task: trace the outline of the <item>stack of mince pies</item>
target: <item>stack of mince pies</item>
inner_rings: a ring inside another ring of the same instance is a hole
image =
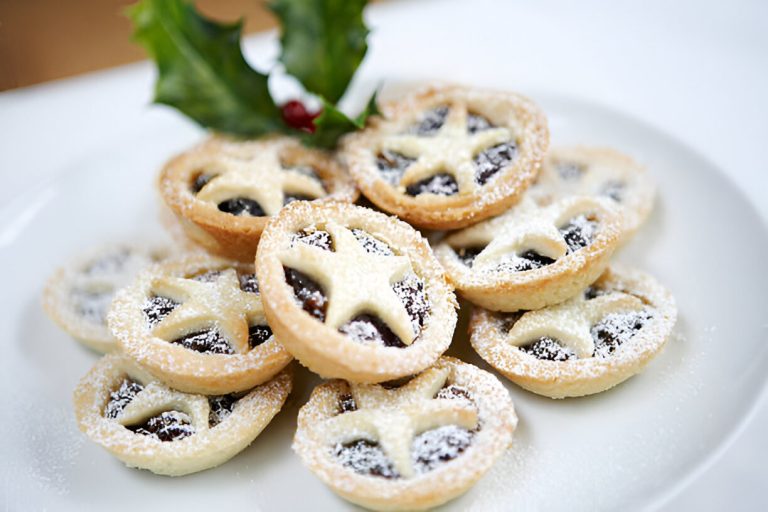
[[[316,476],[344,499],[379,511],[433,508],[467,491],[510,447],[518,419],[509,393],[498,376],[444,354],[454,339],[460,295],[471,309],[469,343],[501,376],[532,392],[557,399],[602,392],[637,373],[662,349],[673,328],[677,311],[670,293],[648,274],[610,262],[615,249],[629,241],[651,212],[655,188],[645,169],[626,156],[607,148],[572,147],[550,149],[546,117],[533,101],[514,93],[455,86],[426,88],[387,103],[365,128],[342,139],[335,154],[305,147],[293,138],[278,136],[246,141],[218,135],[172,159],[161,171],[157,184],[168,213],[163,221],[177,237],[172,247],[149,249],[131,245],[102,248],[76,260],[52,276],[44,294],[45,309],[62,328],[94,350],[106,353],[75,389],[75,412],[82,431],[128,465],[167,475],[182,475],[219,465],[250,445],[282,407],[292,387],[292,358],[323,379],[299,413],[293,449]],[[354,205],[361,193],[376,209]],[[418,229],[432,230],[429,243]]]

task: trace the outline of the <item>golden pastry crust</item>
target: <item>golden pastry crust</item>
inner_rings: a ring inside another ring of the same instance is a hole
[[[564,197],[583,195],[606,198],[614,202],[621,210],[623,219],[622,230],[622,241],[627,241],[647,219],[652,209],[655,195],[655,186],[646,168],[624,154],[609,148],[578,146],[551,148],[536,182],[529,188],[529,194],[540,204],[545,205]]]
[[[292,382],[291,372],[286,369],[270,381],[238,397],[227,416],[212,409],[212,397],[182,393],[171,389],[155,379],[125,356],[112,354],[101,359],[80,382],[74,393],[74,408],[80,430],[130,467],[143,468],[162,475],[178,476],[204,470],[222,464],[247,447],[261,432],[279,411],[291,390]],[[164,441],[157,435],[139,433],[129,429],[162,413],[171,414],[189,421],[181,427],[187,431],[186,436]],[[110,415],[110,405],[113,393],[117,393],[125,379],[139,384],[142,388]],[[218,423],[211,423],[212,412]]]
[[[153,248],[130,244],[114,244],[94,248],[80,255],[66,265],[57,269],[48,280],[43,295],[43,306],[45,311],[56,324],[84,345],[98,352],[105,353],[110,352],[117,347],[117,342],[107,327],[106,314],[116,291],[131,282],[141,270],[167,257],[170,251],[161,247]]]
[[[256,263],[257,274],[262,288],[266,316],[275,333],[288,350],[304,365],[324,377],[345,379],[356,382],[379,382],[413,374],[431,365],[449,346],[455,326],[457,303],[452,289],[426,241],[406,223],[362,207],[341,203],[320,203],[296,202],[286,207],[269,224],[262,237]],[[314,316],[304,309],[287,277],[296,271],[310,277],[323,293],[304,293],[318,308]],[[296,238],[303,234],[326,237],[334,250],[324,249]],[[421,290],[408,307],[396,290],[406,286]],[[366,323],[360,324],[360,315],[371,314],[385,325],[376,332]],[[393,333],[395,345],[385,346],[383,332],[388,329]]]
[[[496,311],[515,311],[523,309],[537,309],[566,300],[597,279],[606,267],[619,242],[619,228],[622,219],[615,207],[605,200],[575,196],[560,200],[545,207],[538,207],[528,196],[517,206],[501,216],[451,234],[435,247],[435,253],[460,294],[475,304]],[[470,267],[459,257],[462,252],[466,255],[472,250],[481,251],[472,258]]]
[[[434,229],[453,229],[463,227],[500,213],[516,203],[537,174],[548,146],[549,138],[546,119],[538,107],[530,100],[518,94],[456,86],[428,88],[382,106],[383,117],[373,117],[363,131],[351,134],[342,141],[340,155],[364,195],[380,208],[396,215],[419,227]],[[442,173],[451,176],[456,189],[452,195],[429,193],[409,195],[408,186]],[[404,170],[388,179],[377,166],[383,154],[390,151],[415,160]],[[413,133],[413,127],[444,107],[448,107],[447,113],[434,123],[426,134]],[[497,161],[496,172],[486,176],[480,169],[487,157]],[[510,157],[502,146],[509,142],[514,143],[514,156]],[[482,119],[470,129],[471,119]],[[502,148],[500,154],[493,153],[493,148]],[[480,153],[495,156],[480,157]]]
[[[339,381],[326,382],[315,388],[308,403],[300,409],[293,447],[307,467],[337,494],[354,503],[376,510],[422,510],[442,504],[464,493],[481,478],[510,445],[517,419],[509,393],[494,375],[453,358],[442,357],[436,364],[400,388],[388,389],[379,385],[357,385]],[[362,441],[380,446],[380,466],[372,467],[371,456],[355,459],[354,450],[344,451],[351,444]],[[453,432],[453,443],[442,445],[449,437],[440,438],[434,434]]]
[[[353,202],[358,198],[358,192],[348,175],[329,153],[304,147],[295,139],[284,137],[274,137],[250,141],[239,141],[218,135],[176,157],[166,164],[159,177],[158,186],[163,199],[177,217],[186,235],[213,254],[248,262],[253,260],[261,233],[270,217],[278,212],[289,196],[315,198],[319,201],[338,201]],[[236,198],[243,198],[257,202],[264,216],[236,215],[220,210],[219,205]],[[201,176],[211,176],[210,180],[195,181]]]
[[[576,297],[564,303],[541,310],[499,315],[478,307],[473,312],[469,330],[471,345],[481,357],[516,384],[535,393],[553,398],[575,397],[597,393],[608,389],[639,373],[661,350],[671,334],[677,315],[675,303],[669,291],[647,274],[614,265],[589,288]],[[531,344],[548,339],[537,349]],[[540,359],[535,353],[554,360]],[[526,352],[518,347],[528,347]]]
[[[290,355],[269,330],[261,302],[261,294],[246,290],[241,279],[254,274],[253,266],[198,255],[158,265],[141,274],[131,285],[120,291],[113,302],[108,318],[109,325],[123,352],[160,380],[181,391],[206,394],[222,394],[246,390],[269,380],[292,360]],[[152,304],[153,296],[171,300],[177,304]],[[252,340],[252,332],[262,338]],[[146,311],[152,311],[153,319]]]

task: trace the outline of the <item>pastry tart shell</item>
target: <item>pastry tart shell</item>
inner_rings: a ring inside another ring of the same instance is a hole
[[[208,469],[222,464],[247,447],[261,432],[280,410],[292,388],[292,375],[288,368],[270,381],[248,392],[239,399],[233,412],[220,423],[206,431],[196,433],[186,438],[165,442],[151,436],[146,436],[132,432],[119,423],[104,416],[104,411],[112,392],[126,375],[148,382],[153,378],[124,355],[111,354],[104,357],[83,377],[74,393],[74,405],[76,418],[81,431],[130,467],[146,469],[161,475],[180,476]]]
[[[338,413],[339,397],[348,392],[349,386],[345,381],[335,380],[324,383],[314,389],[308,403],[301,408],[293,448],[308,468],[338,495],[358,505],[375,510],[425,510],[445,503],[463,494],[480,479],[512,444],[512,436],[517,424],[517,417],[509,394],[499,380],[491,374],[455,358],[441,357],[433,368],[450,368],[449,383],[459,385],[470,391],[478,411],[478,420],[481,427],[476,433],[470,445],[461,455],[425,473],[409,478],[389,479],[357,473],[341,464],[334,456],[328,443],[317,427]]]
[[[537,269],[516,272],[498,271],[475,272],[461,261],[452,247],[450,236],[435,247],[435,254],[460,295],[476,305],[495,311],[509,312],[538,309],[564,301],[576,295],[599,277],[610,263],[610,259],[619,244],[621,218],[616,209],[606,201],[590,200],[592,209],[600,224],[599,230],[594,240],[587,246],[564,256],[549,265]],[[570,198],[565,200],[575,202],[581,198]]]
[[[123,353],[134,360],[154,376],[171,387],[188,393],[213,394],[223,394],[248,390],[269,380],[293,360],[275,335],[263,343],[244,353],[227,354],[201,353],[153,336],[142,308],[143,303],[151,294],[153,280],[159,277],[172,276],[180,277],[210,270],[236,268],[246,271],[253,267],[228,260],[196,255],[156,265],[140,275],[132,285],[120,291],[113,302],[108,318],[109,325]]]
[[[513,93],[453,86],[429,87],[381,106],[382,116],[370,118],[364,130],[346,136],[341,143],[340,155],[363,194],[381,209],[395,215],[420,228],[444,230],[461,228],[502,213],[517,202],[538,173],[549,143],[549,135],[546,118],[541,110],[529,98]],[[498,125],[514,128],[518,152],[513,161],[499,171],[492,181],[470,192],[445,196],[432,194],[408,195],[385,180],[377,168],[375,160],[382,135],[392,131],[393,126],[404,129],[415,120],[414,115],[457,100],[464,102],[471,108],[487,116]]]
[[[182,229],[190,239],[212,254],[245,262],[251,262],[254,257],[261,233],[269,220],[269,216],[234,215],[220,211],[215,203],[199,200],[192,191],[192,183],[208,163],[215,162],[218,156],[223,155],[238,158],[245,158],[250,154],[275,150],[284,162],[291,165],[309,165],[315,170],[327,192],[326,196],[316,199],[321,202],[328,201],[354,202],[360,194],[340,164],[327,152],[302,146],[297,140],[287,137],[275,137],[243,142],[217,135],[170,160],[161,171],[157,185],[164,202],[176,216]]]
[[[532,392],[552,398],[576,397],[598,393],[610,389],[642,371],[647,365],[663,348],[670,337],[677,317],[675,302],[670,292],[647,274],[618,265],[612,265],[594,285],[623,290],[638,297],[655,311],[654,318],[613,354],[605,358],[595,357],[562,361],[541,360],[518,349],[507,340],[507,333],[503,332],[501,319],[494,313],[481,308],[475,308],[472,314],[469,329],[470,342],[475,351],[487,362],[511,381]]]
[[[414,374],[433,364],[450,344],[457,319],[456,310],[458,306],[452,287],[448,283],[426,240],[409,225],[395,218],[365,208],[343,203],[313,203],[298,201],[287,206],[272,220],[263,234],[256,260],[257,275],[263,291],[264,310],[269,324],[288,351],[309,369],[325,378],[341,378],[354,382],[376,383]],[[389,242],[396,252],[409,258],[416,274],[424,281],[425,291],[431,305],[429,316],[418,338],[406,348],[400,348],[363,344],[355,341],[305,312],[295,298],[293,289],[285,280],[284,269],[279,254],[290,246],[292,235],[310,226],[322,228],[327,222],[335,222],[351,228],[360,228]]]

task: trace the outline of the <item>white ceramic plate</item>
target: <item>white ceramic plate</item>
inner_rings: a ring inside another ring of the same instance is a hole
[[[541,398],[509,385],[521,419],[513,448],[474,489],[447,507],[451,510],[589,510],[647,506],[664,499],[730,435],[748,412],[765,384],[768,356],[764,335],[768,274],[754,272],[768,252],[768,237],[759,217],[723,175],[706,160],[673,139],[629,117],[593,104],[531,92],[548,114],[554,143],[606,144],[624,150],[646,164],[659,184],[659,197],[651,220],[617,258],[647,270],[674,291],[680,313],[673,340],[644,373],[608,392],[593,397],[560,401]],[[112,240],[160,237],[153,181],[158,166],[174,152],[198,140],[198,131],[156,122],[152,130],[129,134],[122,145],[108,146],[78,162],[44,186],[18,198],[0,210],[0,264],[4,326],[2,389],[3,500],[7,509],[166,509],[210,509],[215,504],[251,510],[296,510],[308,504],[316,511],[349,509],[302,466],[289,448],[298,407],[304,402],[315,379],[301,370],[295,392],[284,410],[251,447],[222,467],[175,480],[127,468],[77,432],[71,406],[71,391],[96,358],[55,327],[42,312],[39,292],[52,269],[85,246]],[[461,325],[451,352],[486,367],[468,348]]]

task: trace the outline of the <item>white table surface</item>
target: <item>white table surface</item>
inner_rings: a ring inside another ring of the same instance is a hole
[[[553,92],[593,101],[630,114],[684,142],[721,168],[740,188],[764,218],[768,220],[768,168],[765,148],[768,138],[768,2],[660,1],[631,2],[563,1],[449,1],[427,0],[419,2],[395,1],[372,7],[367,14],[373,29],[370,52],[356,85],[364,87],[381,79],[450,79],[475,84],[510,87],[526,93]],[[151,65],[143,63],[0,94],[0,204],[7,204],[15,195],[70,168],[72,163],[93,151],[125,141],[139,127],[178,116],[164,107],[149,107],[153,76]],[[664,506],[664,510],[768,510],[768,495],[764,488],[768,480],[768,401],[765,394],[735,440],[720,448],[721,455],[693,476],[691,484]],[[251,38],[245,51],[256,64],[269,62],[275,55],[274,36]],[[484,48],[501,48],[510,58],[502,62],[489,58]],[[426,18],[434,21],[426,27],[421,21]]]

